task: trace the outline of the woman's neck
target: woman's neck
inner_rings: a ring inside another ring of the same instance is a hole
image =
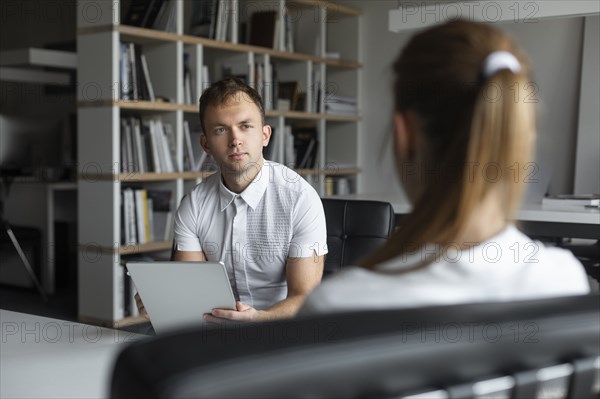
[[[480,243],[486,241],[495,236],[505,228],[507,224],[506,216],[502,208],[500,196],[495,193],[490,193],[486,198],[473,209],[469,216],[464,229],[459,238],[459,241],[464,244],[471,243]]]

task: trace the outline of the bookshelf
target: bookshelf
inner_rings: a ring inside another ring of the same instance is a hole
[[[283,161],[286,150],[282,134],[300,127],[313,129],[316,143],[311,166],[295,169],[323,196],[330,192],[332,179],[343,179],[353,193],[360,179],[359,144],[361,128],[360,105],[361,53],[358,47],[360,30],[360,12],[347,6],[318,0],[281,0],[262,3],[234,0],[221,0],[233,14],[224,32],[226,41],[191,35],[194,1],[171,0],[174,23],[170,31],[121,24],[127,17],[128,0],[114,0],[109,2],[81,1],[78,7],[78,91],[79,221],[79,319],[115,325],[137,320],[126,307],[128,291],[122,263],[127,257],[147,254],[168,256],[172,241],[159,239],[141,244],[126,241],[122,192],[127,189],[171,192],[169,207],[174,213],[182,197],[214,170],[190,170],[186,166],[185,126],[196,129],[198,122],[197,98],[208,84],[223,77],[223,66],[246,73],[248,83],[262,89],[266,107],[266,122],[274,128],[274,145],[270,159]],[[150,120],[159,120],[174,131],[172,154],[174,171],[158,173],[151,169],[143,172],[123,170],[123,146],[125,131],[122,119],[139,118],[141,125]],[[131,43],[144,54],[157,101],[123,99],[121,43]],[[246,43],[252,13],[266,10],[289,16],[290,26],[280,22],[274,32],[284,44],[271,48]],[[299,94],[298,109],[289,109],[276,98],[279,82],[298,82]],[[332,112],[325,104],[338,98],[354,98],[354,112]],[[294,52],[286,50],[289,31],[293,37]],[[306,31],[311,33],[310,39],[305,43]],[[189,84],[185,87],[186,74],[188,70]]]

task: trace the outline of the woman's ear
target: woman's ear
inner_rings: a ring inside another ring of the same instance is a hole
[[[394,112],[394,126],[395,152],[397,157],[405,161],[410,161],[414,160],[415,150],[416,144],[414,115],[412,113],[398,112]]]

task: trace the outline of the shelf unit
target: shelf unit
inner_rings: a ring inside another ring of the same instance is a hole
[[[123,173],[120,168],[121,116],[134,116],[160,119],[171,124],[175,132],[175,151],[178,170],[183,170],[183,121],[188,121],[190,126],[198,124],[198,104],[184,104],[183,53],[189,53],[194,98],[198,98],[208,83],[202,81],[202,66],[207,65],[211,82],[221,78],[220,68],[224,62],[246,62],[251,72],[257,62],[277,68],[279,80],[296,79],[309,99],[315,91],[357,98],[360,111],[361,52],[359,48],[360,12],[344,5],[317,0],[282,0],[260,3],[233,0],[237,14],[234,18],[240,29],[257,6],[270,7],[284,16],[286,8],[294,12],[295,45],[305,49],[304,37],[299,30],[302,25],[315,33],[314,51],[290,52],[240,43],[235,35],[231,42],[217,41],[188,34],[192,1],[174,0],[176,13],[176,32],[170,32],[120,25],[120,18],[124,13],[122,1],[99,2],[89,0],[78,3],[78,156],[80,167],[78,184],[79,218],[79,319],[106,325],[131,322],[124,309],[124,275],[120,257],[134,254],[168,251],[171,247],[170,241],[124,246],[121,234],[121,190],[125,187],[139,187],[172,190],[172,208],[174,212],[182,196],[212,172],[138,173]],[[359,142],[362,122],[359,115],[338,115],[325,113],[309,105],[302,111],[283,111],[267,106],[266,119],[278,132],[283,132],[286,125],[310,125],[317,128],[319,144],[315,169],[297,169],[299,174],[307,179],[321,195],[325,195],[325,176],[345,176],[355,188],[360,178]],[[155,92],[174,101],[167,102],[133,101],[120,99],[120,45],[123,41],[141,45],[147,60]],[[326,58],[327,51],[339,52],[339,59]],[[284,154],[281,139],[274,150],[279,154]],[[280,23],[279,33],[283,38],[284,28]]]

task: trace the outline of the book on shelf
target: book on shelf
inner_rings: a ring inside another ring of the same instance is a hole
[[[131,100],[132,91],[131,72],[131,64],[129,58],[129,45],[126,43],[120,43],[120,53],[119,58],[120,72],[120,98],[124,100]]]
[[[147,98],[152,102],[156,101],[156,100],[153,88],[151,81],[147,63],[146,58],[144,54],[140,53],[140,58],[142,69],[144,80],[144,84],[147,89],[148,93],[148,94]]]
[[[171,208],[172,190],[147,189],[147,196],[152,205],[150,208],[153,222],[151,231],[155,241],[168,241],[171,236],[171,229],[173,213]]]
[[[195,104],[195,94],[193,88],[193,79],[190,66],[190,53],[184,53],[184,59],[183,66],[184,70],[183,77],[184,91],[183,89],[184,97],[184,103],[189,104]]]
[[[213,38],[211,35],[211,25],[216,18],[217,4],[217,0],[192,0],[192,13],[190,21],[189,31],[190,35],[198,36],[208,38]]]
[[[240,9],[239,0],[229,0],[229,4],[230,10],[228,11],[230,20],[227,40],[233,43],[239,43],[239,21]]]
[[[149,5],[147,0],[132,0],[126,13],[124,17],[121,22],[124,25],[143,27],[143,25],[147,19],[146,15],[150,13],[152,9],[147,5]]]
[[[171,13],[174,13],[174,8],[175,2],[171,0],[132,0],[123,20],[121,24],[126,25],[156,29],[164,29],[167,24],[162,21],[166,19],[168,20]]]
[[[318,136],[316,127],[308,126],[306,127],[295,127],[292,129],[295,158],[294,164],[297,169],[310,169],[314,168],[316,164],[318,145]]]
[[[159,12],[152,26],[153,29],[160,30],[168,32],[176,32],[176,0],[167,0],[163,1]]]
[[[328,197],[336,195],[349,195],[352,191],[350,179],[348,177],[340,176],[326,176],[324,181],[325,189],[325,196]]]
[[[542,200],[542,206],[579,206],[600,207],[600,194],[563,194],[559,195],[555,195],[544,197]]]
[[[122,235],[121,244],[125,246],[172,240],[173,211],[171,207],[172,192],[168,190],[139,188],[135,189],[128,187],[121,190],[121,202],[122,218],[121,216]]]
[[[121,216],[122,232],[122,236],[121,245],[132,245],[137,243],[137,234],[136,219],[133,189],[128,187],[121,191],[121,196],[122,200],[121,203],[122,212]]]
[[[232,1],[230,0],[219,0],[218,5],[216,27],[215,26],[216,31],[214,36],[215,40],[224,41],[230,39],[228,32],[232,30],[227,28],[234,22],[232,14],[233,10]]]
[[[151,172],[158,173],[166,173],[179,172],[180,168],[176,161],[176,154],[175,133],[173,127],[170,123],[163,123],[160,118],[140,120],[138,117],[130,117],[126,118],[121,118],[121,142],[124,147],[121,151],[121,163],[123,164],[122,171],[125,173],[147,173]]]
[[[321,56],[321,49],[320,30],[313,17],[307,14],[299,15],[299,18],[294,18],[293,25],[293,31],[298,40],[295,41],[294,45],[294,49],[297,53]]]
[[[137,236],[139,244],[143,244],[151,241],[150,238],[150,229],[148,211],[147,194],[145,189],[134,189],[135,198],[136,220]]]
[[[202,91],[210,86],[210,77],[209,70],[207,65],[203,65],[202,68],[202,76],[201,74],[202,80],[201,91]],[[195,99],[196,102],[199,99]]]
[[[124,100],[139,100],[156,101],[156,97],[150,75],[150,70],[145,56],[140,45],[129,43],[121,43],[120,48],[119,72],[120,84],[120,98]]]
[[[184,166],[186,170],[196,172],[201,171],[207,165],[205,165],[209,158],[208,155],[201,146],[201,138],[202,132],[198,130],[192,132],[189,126],[189,122],[185,119],[184,124]]]
[[[255,11],[250,17],[249,38],[248,43],[251,45],[270,48],[274,48],[276,37],[278,37],[276,30],[278,12],[273,10],[269,10],[267,11]]]
[[[133,172],[145,173],[148,171],[147,162],[146,150],[142,138],[141,134],[141,130],[140,119],[132,117],[128,120],[130,120],[131,129],[130,131],[132,135],[133,150],[134,168],[130,171]]]
[[[285,111],[290,110],[297,110],[299,102],[301,102],[300,82],[296,81],[278,81],[278,99],[288,100],[285,102],[277,102],[277,105],[285,108],[287,106],[287,102],[289,102],[289,109],[277,109]]]
[[[316,161],[316,156],[318,149],[318,140],[315,138],[311,138],[305,150],[304,154],[301,154],[301,158],[297,167],[301,169],[311,169],[315,167]]]
[[[121,155],[121,173],[128,173],[132,171],[133,158],[131,129],[125,118],[121,118],[120,122],[121,124],[121,132],[120,130],[121,138],[121,149],[120,147]]]
[[[129,77],[131,84],[131,93],[129,97],[130,100],[138,100],[139,96],[138,81],[135,52],[135,47],[134,43],[128,43],[128,50],[127,54],[129,62],[129,68],[128,68],[130,76]]]
[[[292,134],[292,126],[285,124],[283,134],[283,145],[284,151],[282,160],[285,165],[291,168],[295,167],[296,158],[296,154],[294,144],[294,138]]]
[[[285,51],[294,52],[294,31],[293,24],[294,18],[292,14],[290,7],[286,6],[285,11],[284,21],[285,39]]]

